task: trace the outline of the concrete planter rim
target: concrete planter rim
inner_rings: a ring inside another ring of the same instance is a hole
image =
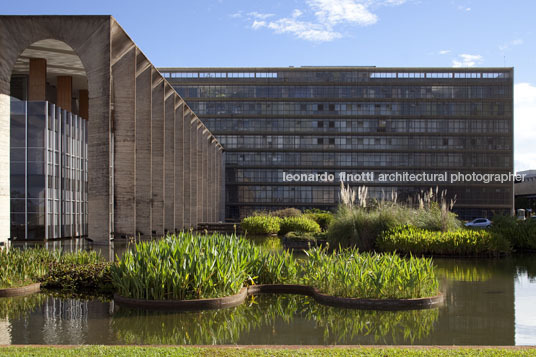
[[[391,311],[436,308],[444,302],[444,296],[440,293],[434,296],[428,297],[404,299],[374,299],[352,298],[341,297],[324,294],[314,287],[306,285],[288,284],[263,284],[243,287],[238,294],[217,298],[182,300],[149,300],[128,298],[114,293],[114,301],[120,305],[133,308],[139,308],[161,310],[193,311],[218,309],[237,306],[241,304],[246,300],[247,296],[261,294],[294,294],[310,296],[314,298],[316,302],[321,304],[335,307],[370,310],[387,310]]]
[[[40,283],[34,283],[20,287],[6,288],[0,289],[0,298],[5,297],[13,297],[29,295],[40,291]]]

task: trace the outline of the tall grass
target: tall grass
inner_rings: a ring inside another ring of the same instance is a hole
[[[76,265],[96,263],[104,261],[103,257],[94,251],[84,251],[64,253],[60,250],[53,251],[42,248],[21,249],[15,248],[0,250],[0,288],[18,287],[42,280],[46,277],[53,265]]]
[[[406,259],[394,254],[380,254],[360,253],[356,248],[337,251],[331,255],[326,253],[324,249],[314,248],[306,252],[309,259],[304,261],[306,273],[303,278],[306,284],[314,286],[324,293],[335,296],[384,299],[385,298],[412,298],[436,295],[438,291],[438,281],[434,271],[434,266],[431,259],[410,257]]]
[[[383,199],[379,201],[369,199],[367,187],[360,187],[356,190],[341,183],[340,195],[341,203],[328,229],[328,240],[332,246],[355,247],[368,251],[374,249],[377,238],[385,231],[403,225],[410,224],[424,229],[442,231],[453,231],[461,228],[461,221],[450,210],[454,204],[455,200],[448,202],[446,195],[446,191],[438,192],[438,189],[422,192],[416,196],[416,205],[410,202],[404,204],[397,202],[398,197],[396,191],[391,192],[391,201]]]

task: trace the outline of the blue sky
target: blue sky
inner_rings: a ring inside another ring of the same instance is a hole
[[[536,152],[534,142],[536,129],[536,0],[298,0],[276,1],[254,0],[100,1],[21,1],[3,2],[2,14],[112,14],[156,66],[277,66],[330,65],[421,66],[456,66],[515,67],[515,170],[536,169]]]

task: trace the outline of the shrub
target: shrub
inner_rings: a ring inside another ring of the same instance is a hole
[[[395,228],[383,233],[377,242],[377,248],[383,251],[395,251],[407,254],[424,254],[447,255],[470,256],[496,256],[510,252],[510,246],[508,241],[498,234],[483,230],[461,230],[450,232],[431,231],[407,225]]]
[[[95,294],[113,294],[113,286],[111,282],[111,276],[110,269],[112,264],[107,262],[95,263],[91,263],[81,264],[81,265],[69,263],[53,263],[49,268],[48,274],[42,279],[42,283],[45,288],[54,289],[59,289],[71,292]]]
[[[447,210],[439,208],[441,207],[433,201],[428,209],[415,209],[414,219],[405,223],[407,223],[423,229],[437,231],[453,231],[461,228],[462,226],[461,221],[458,219],[456,214]]]
[[[270,212],[270,215],[273,216],[281,218],[292,217],[297,217],[302,215],[302,213],[299,209],[293,208],[287,208],[283,209]]]
[[[333,214],[329,212],[319,212],[315,213],[306,213],[305,216],[306,217],[313,220],[317,223],[323,231],[326,231],[328,228],[333,219]]]
[[[404,223],[406,219],[405,211],[402,208],[395,205],[389,205],[378,209],[369,211],[360,207],[348,208],[342,205],[337,212],[328,230],[328,240],[332,246],[353,247],[357,247],[363,250],[369,250],[373,249],[377,238],[383,231],[394,227]]]
[[[315,221],[304,216],[298,217],[287,217],[281,220],[279,233],[283,235],[291,231],[296,232],[306,232],[317,233],[321,231],[320,226]]]
[[[241,225],[242,229],[248,233],[255,235],[270,234],[277,234],[280,229],[280,223],[281,219],[277,217],[273,216],[255,216],[247,217],[242,220]]]
[[[493,217],[491,230],[496,233],[500,234],[511,242],[512,247],[517,250],[536,250],[536,219],[530,219],[522,221],[510,216],[497,215]]]

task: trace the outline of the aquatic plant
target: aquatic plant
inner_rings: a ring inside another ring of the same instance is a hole
[[[242,229],[249,234],[257,235],[276,234],[280,231],[280,223],[281,219],[278,217],[267,215],[260,215],[256,216],[247,217],[242,220],[241,225]]]
[[[396,251],[403,254],[434,255],[481,256],[495,256],[511,252],[509,242],[499,234],[485,230],[472,230],[468,229],[449,232],[431,231],[407,225],[394,228],[382,234],[377,242],[377,248],[383,251]]]
[[[315,287],[325,294],[343,297],[382,299],[399,299],[423,297],[437,295],[439,286],[432,260],[427,258],[416,258],[412,256],[404,258],[394,254],[361,253],[354,248],[335,251],[333,254],[327,254],[325,248],[313,248],[306,252],[309,259],[304,260],[304,283]]]

